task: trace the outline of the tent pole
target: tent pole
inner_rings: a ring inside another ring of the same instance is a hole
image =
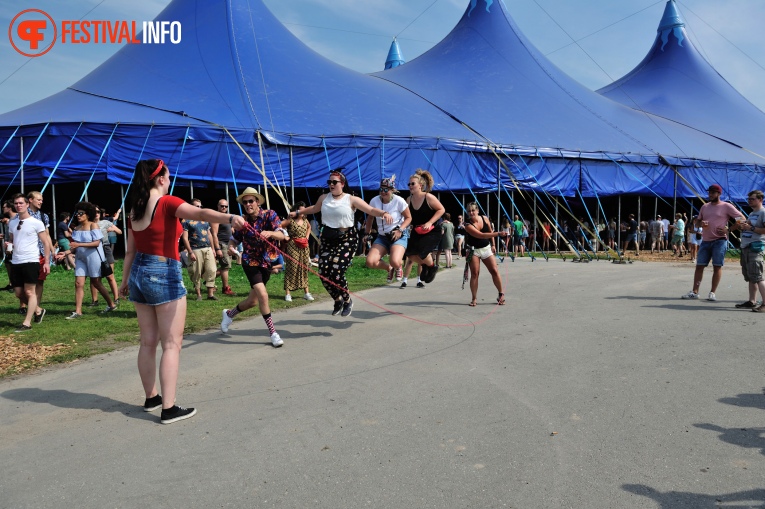
[[[84,188],[84,201],[89,201],[88,192],[88,182],[86,182]]]
[[[677,211],[677,173],[675,170],[674,179],[674,186],[673,207],[673,213],[672,217],[674,222],[675,215]]]
[[[533,217],[534,221],[533,226],[534,230],[535,240],[538,240],[536,236],[537,232],[538,225],[537,210],[537,194],[535,191],[533,198]]]
[[[658,214],[658,196],[656,196],[655,199],[655,204],[654,217],[653,216],[654,220]]]
[[[555,201],[555,222],[556,226],[555,231],[555,235],[556,243],[555,241],[556,248],[556,252],[559,252],[558,246],[561,239],[559,233],[560,229],[559,216],[559,203],[557,199]]]
[[[263,172],[264,176],[264,194],[266,202],[266,208],[270,210],[270,203],[268,190],[268,186],[265,179],[265,169],[262,142],[260,131],[257,131],[258,143],[260,156],[261,168]]]
[[[500,186],[501,184],[501,161],[498,156],[497,161],[497,200],[498,204],[497,209],[497,218],[496,227],[498,231],[501,229],[501,209],[502,211],[501,202]]]
[[[54,221],[52,221],[54,226],[53,229],[54,239],[57,238],[57,225],[58,227],[57,214],[56,198],[55,189],[55,184],[52,184],[52,201],[53,215]]]
[[[21,172],[20,179],[21,193],[25,195],[24,176],[24,148],[23,137],[20,137],[20,158]]]
[[[126,222],[127,218],[127,210],[121,210],[122,228],[123,232],[127,233],[127,226]],[[120,185],[121,197],[121,207],[125,207],[125,189],[123,184]],[[123,233],[122,237],[123,241],[123,247],[127,252],[127,235]]]
[[[290,178],[291,198],[291,202],[294,206],[295,200],[294,174],[293,147],[290,145],[289,150]]]
[[[194,198],[193,182],[193,180],[189,182],[190,192],[190,198],[193,202]]]
[[[621,195],[619,195],[618,198],[618,220],[617,241],[617,248],[622,245],[621,244],[621,226],[622,222],[621,209]]]
[[[639,246],[640,234],[641,211],[641,205],[642,203],[641,196],[638,196],[638,220],[637,218],[638,224],[638,236],[636,240],[636,246]]]
[[[225,198],[227,202],[230,202],[229,195],[229,189],[227,181],[225,184]]]

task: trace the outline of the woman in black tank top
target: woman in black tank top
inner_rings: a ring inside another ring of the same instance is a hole
[[[423,283],[430,283],[435,278],[438,268],[435,264],[431,253],[439,248],[442,232],[441,228],[437,226],[437,222],[446,210],[436,197],[428,192],[433,186],[433,178],[429,172],[419,169],[409,179],[408,187],[411,194],[407,201],[412,218],[411,224],[413,229],[408,242],[406,254],[412,262],[418,263],[420,267],[420,278]],[[404,277],[408,276],[406,269]]]
[[[472,299],[469,305],[474,308],[477,304],[478,279],[480,271],[480,263],[483,262],[490,274],[498,293],[497,301],[498,305],[505,305],[503,283],[497,267],[496,256],[496,247],[494,239],[499,236],[507,237],[507,232],[494,232],[488,218],[480,214],[478,203],[472,202],[467,205],[468,218],[465,224],[466,228],[466,243],[469,247],[468,251],[467,262],[470,269],[470,287]]]

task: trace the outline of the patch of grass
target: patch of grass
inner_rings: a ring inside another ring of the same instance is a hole
[[[27,344],[38,343],[45,346],[64,344],[67,348],[47,358],[46,363],[62,363],[110,351],[126,345],[137,344],[139,340],[139,332],[134,306],[131,302],[121,299],[118,309],[112,313],[102,314],[106,304],[101,295],[97,307],[87,307],[92,298],[86,285],[82,319],[65,320],[74,310],[74,273],[54,266],[45,283],[42,306],[47,312],[42,323],[33,323],[31,331],[15,334],[15,329],[23,322],[23,317],[18,313],[19,303],[12,292],[0,291],[0,337],[12,336],[16,342]],[[184,334],[218,328],[222,309],[233,307],[247,295],[250,287],[240,265],[234,265],[229,274],[229,283],[236,296],[223,296],[219,278],[217,293],[218,301],[197,300],[186,270],[184,270],[184,282],[188,292],[188,307]],[[347,274],[351,291],[358,291],[386,284],[383,271],[366,269],[363,257],[356,257]],[[288,302],[284,301],[283,274],[272,275],[267,285],[270,306],[273,311],[306,305],[302,290],[292,292],[294,301]],[[317,301],[330,300],[317,275],[310,273],[309,278],[309,288]],[[115,276],[119,284],[122,277],[123,260],[118,260],[115,266]],[[23,367],[0,373],[0,378],[21,371]],[[6,278],[4,268],[0,272],[0,286],[5,286]],[[247,314],[257,313],[256,309]]]

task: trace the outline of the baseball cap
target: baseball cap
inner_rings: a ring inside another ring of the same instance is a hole
[[[715,191],[721,194],[722,194],[723,191],[721,186],[717,184],[713,184],[709,186],[708,191]]]

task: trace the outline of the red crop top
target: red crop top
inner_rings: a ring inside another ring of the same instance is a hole
[[[172,196],[163,196],[158,201],[149,225],[146,229],[139,231],[133,231],[129,220],[128,227],[134,238],[135,245],[137,252],[179,260],[178,242],[183,232],[182,226],[175,214],[179,206],[186,202],[180,198]]]

